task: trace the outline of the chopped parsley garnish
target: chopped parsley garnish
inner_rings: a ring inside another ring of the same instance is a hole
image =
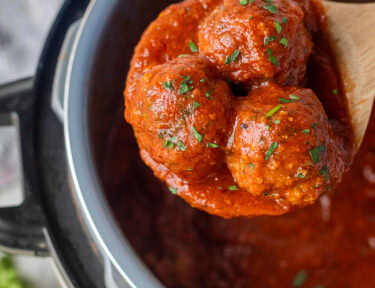
[[[158,137],[163,140],[164,138],[164,136],[160,133],[159,132]]]
[[[200,79],[200,82],[205,83],[206,81],[206,79]]]
[[[338,89],[337,88],[332,90],[332,94],[337,95],[338,95]]]
[[[265,127],[266,127],[266,130],[268,130],[272,127],[271,126],[267,124]]]
[[[324,176],[326,182],[328,181],[329,177],[328,171],[328,167],[326,166],[322,167],[320,170],[320,174]]]
[[[253,16],[251,16],[247,19],[250,20],[254,19],[253,18]]]
[[[281,24],[283,24],[287,23],[288,19],[287,17],[283,17]]]
[[[238,49],[234,51],[231,55],[226,57],[225,64],[230,64],[235,61],[236,61],[238,57],[240,54],[240,50]]]
[[[296,276],[294,277],[293,282],[293,287],[301,287],[304,283],[306,281],[307,275],[306,271],[302,270],[303,271],[298,272]]]
[[[237,191],[238,189],[238,187],[234,185],[230,185],[229,187],[228,185],[228,190],[231,191]]]
[[[183,143],[184,142],[178,141],[177,143],[177,147],[182,151],[186,151],[187,148],[186,147]]]
[[[267,45],[271,42],[277,40],[277,37],[272,35],[269,36],[264,38],[264,45]]]
[[[311,128],[315,130],[317,125],[317,123],[313,123],[311,126]]]
[[[177,194],[177,189],[172,187],[169,187],[170,192],[175,195]]]
[[[270,146],[268,151],[265,154],[265,161],[267,161],[272,154],[277,148],[278,147],[278,143],[277,142],[273,142]]]
[[[306,135],[308,135],[310,131],[310,129],[305,129],[301,131],[303,132],[302,133]]]
[[[207,143],[206,147],[209,148],[216,148],[220,147],[220,145],[213,143]]]
[[[295,100],[300,100],[300,98],[299,97],[292,94],[289,94],[289,98]]]
[[[171,138],[167,140],[166,140],[163,147],[166,148],[173,149],[175,144],[174,145],[175,138]]]
[[[250,163],[247,165],[245,166],[252,168],[250,169],[254,169],[254,165],[251,163]]]
[[[192,86],[188,86],[193,84],[193,82],[190,78],[190,76],[182,76],[183,79],[185,79],[181,82],[179,91],[179,95],[182,95],[187,93],[194,89],[193,88]]]
[[[274,122],[276,124],[280,124],[280,120],[279,119],[275,119]]]
[[[302,173],[297,173],[296,177],[299,178],[305,178],[305,175],[301,174]]]
[[[202,142],[203,136],[198,132],[194,126],[193,127],[193,134],[197,141],[200,143]]]
[[[267,54],[268,56],[272,55],[273,52],[272,49],[268,48],[267,50]]]
[[[282,105],[281,104],[276,106],[266,113],[266,117],[269,118],[270,118],[282,108]]]
[[[279,63],[276,57],[272,55],[270,55],[269,58],[270,61],[273,65],[278,66],[279,66]]]
[[[187,168],[186,171],[193,171],[193,168]]]
[[[320,152],[326,151],[325,150],[325,146],[321,145],[318,146],[310,150],[309,153],[313,162],[316,164],[319,162],[320,156]]]
[[[277,7],[275,5],[271,4],[266,4],[268,5],[264,5],[263,8],[274,14],[277,13]]]
[[[199,103],[194,100],[193,102],[193,106],[194,110],[198,108],[200,105]]]
[[[175,80],[171,81],[171,80],[168,81],[163,83],[164,88],[167,89],[173,90],[174,88],[172,85],[174,84]]]
[[[282,38],[279,42],[280,44],[284,46],[285,49],[288,45],[288,40],[286,38]]]
[[[290,94],[289,97],[291,99],[279,98],[278,97],[278,102],[281,103],[291,103],[296,102],[301,99],[297,96]]]
[[[180,58],[185,57],[190,55],[187,54],[182,54],[176,57]]]
[[[243,6],[248,4],[250,2],[247,0],[239,0],[239,4]]]
[[[269,192],[264,192],[263,194],[264,196],[268,196],[269,194]]]
[[[205,97],[206,97],[211,100],[213,99],[211,95],[212,94],[212,90],[210,90],[205,93]]]
[[[194,53],[198,52],[198,49],[194,42],[190,41],[189,41],[188,45],[189,45],[191,51]]]
[[[282,27],[280,23],[278,22],[274,22],[275,27],[278,34],[280,34],[282,30]]]

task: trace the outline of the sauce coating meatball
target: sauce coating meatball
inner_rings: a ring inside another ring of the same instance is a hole
[[[223,4],[217,7],[205,20],[200,26],[199,35],[199,44],[201,53],[207,56],[218,68],[223,76],[236,83],[253,84],[274,78],[277,83],[284,85],[298,85],[304,79],[307,61],[312,49],[312,43],[309,35],[303,23],[304,13],[298,4],[293,1],[276,0],[271,2],[261,0],[249,1],[244,1],[242,6],[240,0],[225,0]]]
[[[266,83],[262,87],[254,89],[248,96],[237,99],[234,110],[234,128],[228,142],[227,165],[240,187],[245,189],[254,196],[262,195],[276,199],[284,199],[293,205],[304,206],[312,203],[323,193],[339,180],[345,168],[340,151],[336,146],[340,142],[333,133],[322,105],[313,92],[309,89],[290,87],[281,87],[272,83]]]
[[[142,76],[136,89],[126,100],[126,110],[125,115],[128,122],[132,124],[141,150],[141,155],[149,155],[143,158],[147,164],[150,160],[149,156],[154,161],[162,164],[172,172],[182,178],[193,182],[204,181],[206,177],[213,173],[223,165],[231,102],[231,91],[225,82],[216,78],[214,68],[205,58],[193,56],[183,56],[165,64],[159,65],[149,70]]]

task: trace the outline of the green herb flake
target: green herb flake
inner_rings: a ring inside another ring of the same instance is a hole
[[[269,192],[264,192],[263,194],[264,196],[268,196],[269,194]]]
[[[275,27],[278,34],[280,34],[282,30],[282,27],[280,23],[278,22],[274,22]]]
[[[191,41],[190,40],[188,44],[189,46],[191,51],[194,53],[198,52],[198,49],[195,43]]]
[[[311,126],[311,128],[315,130],[317,125],[317,123],[313,123]]]
[[[164,136],[160,133],[159,132],[158,137],[162,140],[164,140]]]
[[[213,100],[211,93],[212,95],[212,90],[210,90],[205,93],[205,97],[211,100]]]
[[[297,100],[297,101],[301,99],[297,96],[292,94],[291,95],[290,93],[289,98],[293,100]]]
[[[325,150],[325,146],[321,145],[318,146],[310,150],[309,153],[313,162],[316,164],[319,162],[320,156],[320,152],[326,151]]]
[[[278,143],[277,142],[273,142],[270,146],[268,150],[265,154],[265,161],[267,161],[272,154],[277,148],[278,147]]]
[[[171,193],[175,195],[178,194],[177,189],[172,187],[170,187],[168,188]]]
[[[266,117],[269,118],[270,118],[282,108],[282,105],[281,104],[276,106],[266,113]]]
[[[177,147],[182,151],[186,151],[187,148],[186,147],[183,142],[179,141],[177,143]]]
[[[267,45],[271,42],[277,40],[277,37],[272,35],[269,36],[264,38],[264,45]]]
[[[328,181],[329,177],[328,171],[328,167],[326,166],[322,167],[320,170],[320,174],[324,176],[326,182]]]
[[[201,143],[203,139],[203,136],[198,132],[194,126],[193,127],[193,134],[196,139],[199,143]]]
[[[281,24],[286,24],[288,20],[288,18],[287,17],[283,17]]]
[[[168,89],[173,90],[174,88],[172,85],[174,84],[175,80],[171,81],[170,80],[168,81],[163,83],[164,88],[168,90]]]
[[[247,19],[250,20],[254,19],[253,18],[253,16],[251,16]]]
[[[238,189],[239,188],[235,185],[230,185],[229,187],[228,185],[228,190],[231,191],[237,191]]]
[[[271,4],[266,4],[268,5],[265,5],[262,7],[271,13],[276,14],[278,9],[277,8],[275,5]]]
[[[181,82],[179,90],[179,95],[182,95],[187,93],[194,89],[193,88],[193,87],[188,85],[192,85],[193,83],[193,82],[190,77],[191,76],[182,76],[183,79],[185,79]]]
[[[305,129],[301,131],[303,132],[302,133],[306,135],[308,135],[310,131],[310,129]]]
[[[213,143],[207,143],[206,147],[209,148],[219,148],[220,146],[220,145]]]
[[[173,149],[175,144],[174,145],[175,138],[171,138],[167,140],[166,140],[164,144],[163,148],[166,148]]]
[[[193,171],[193,168],[187,168],[186,171]]]
[[[245,166],[252,168],[250,169],[254,169],[254,167],[253,163],[250,163]]]
[[[193,102],[193,106],[194,110],[198,108],[200,105],[197,101],[194,100]]]
[[[231,55],[226,57],[225,64],[227,64],[227,65],[232,63],[237,60],[237,59],[240,54],[240,50],[238,49],[234,51]]]
[[[239,4],[242,6],[246,5],[250,2],[247,0],[239,0]]]
[[[272,64],[276,66],[279,66],[279,63],[276,57],[272,55],[268,57],[270,58],[269,59]]]
[[[281,103],[290,103],[297,102],[295,100],[282,98],[278,98],[278,102]]]
[[[301,287],[304,283],[306,281],[307,275],[306,271],[302,270],[303,271],[298,272],[296,276],[294,277],[293,282],[293,287]]]
[[[266,130],[268,130],[272,127],[271,126],[267,124],[265,127],[266,127]]]
[[[182,55],[178,55],[177,58],[180,58],[188,56],[190,55],[186,54],[180,54]]]
[[[299,178],[305,178],[305,175],[301,174],[302,173],[297,173],[296,177]]]
[[[285,49],[288,45],[288,40],[286,38],[282,38],[279,42],[280,44],[284,46]]]
[[[334,88],[331,92],[333,93],[331,94],[338,95],[338,89],[336,88],[335,90]]]
[[[200,82],[205,83],[206,81],[206,79],[200,79]]]
[[[275,119],[274,122],[276,124],[280,124],[280,120],[279,119]]]
[[[268,56],[272,55],[273,52],[271,48],[268,48],[266,53],[267,53]]]

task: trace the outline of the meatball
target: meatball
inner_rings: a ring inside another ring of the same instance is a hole
[[[321,103],[310,89],[284,87],[282,88],[275,84],[270,83],[255,89],[248,96],[239,98],[234,105],[235,112],[234,127],[228,142],[227,165],[240,187],[245,189],[254,196],[265,196],[288,201],[291,205],[304,206],[312,203],[332,185],[336,184],[345,169],[342,155],[338,155],[342,149],[338,149],[334,146],[341,142],[334,136]]]
[[[145,73],[138,82],[132,95],[126,95],[126,108],[125,115],[127,120],[133,127],[144,161],[151,167],[151,161],[164,165],[168,170],[184,180],[195,182],[203,181],[223,165],[225,160],[224,151],[226,144],[229,116],[231,105],[231,92],[225,81],[215,78],[215,69],[205,58],[192,56],[184,56],[164,64],[156,66]]]
[[[234,82],[250,85],[271,79],[282,85],[298,85],[304,79],[307,61],[312,49],[312,42],[308,32],[303,24],[304,12],[294,1],[277,0],[266,2],[262,0],[249,1],[225,0],[223,4],[217,7],[202,23],[198,34],[200,52],[206,56],[216,65],[223,76]]]

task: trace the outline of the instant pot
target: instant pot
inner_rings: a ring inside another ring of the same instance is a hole
[[[160,283],[136,255],[117,224],[104,193],[99,173],[104,142],[115,111],[123,111],[123,90],[127,71],[133,50],[143,31],[162,9],[174,1],[104,0],[91,1],[74,0],[65,2],[46,40],[35,77],[0,86],[0,125],[15,125],[19,131],[23,172],[24,201],[20,206],[0,208],[0,248],[8,252],[52,257],[67,287],[162,287]]]

